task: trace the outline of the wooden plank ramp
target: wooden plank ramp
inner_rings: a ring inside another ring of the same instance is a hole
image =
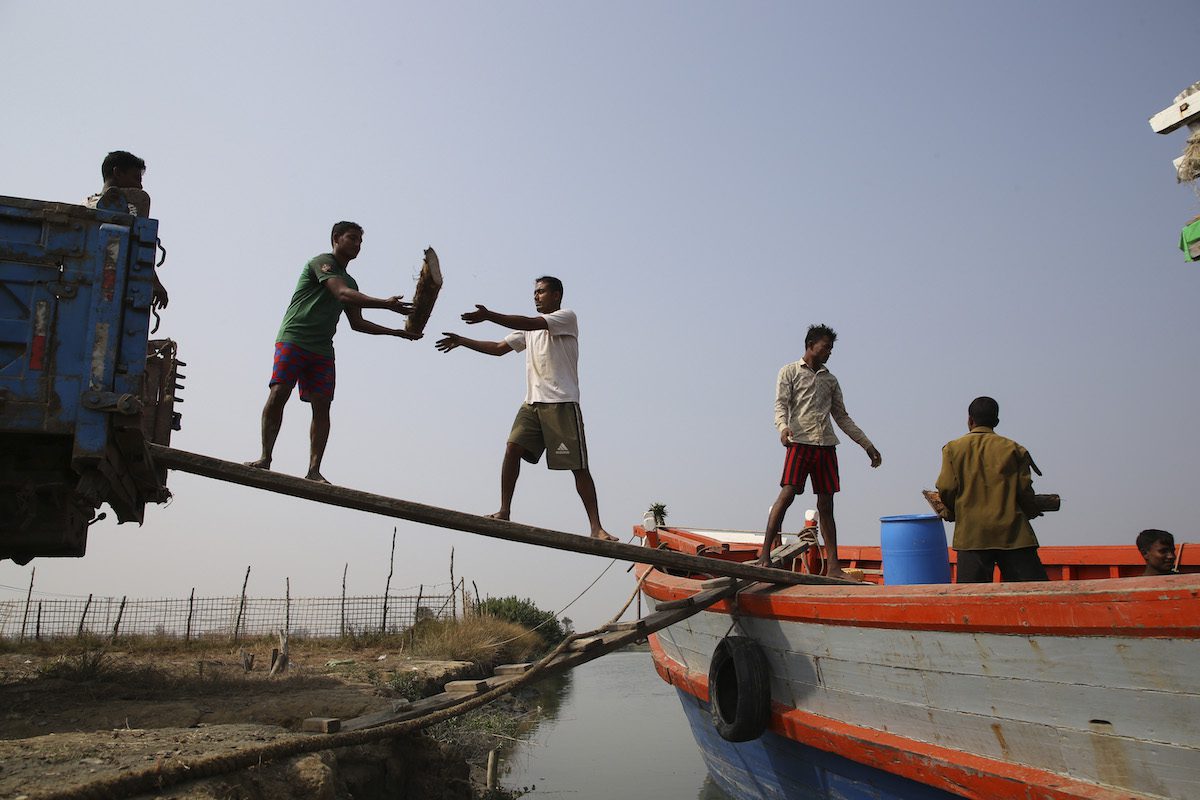
[[[527,544],[645,564],[692,574],[705,574],[785,585],[813,584],[818,585],[865,586],[869,585],[817,575],[805,574],[619,542],[613,542],[461,512],[322,483],[150,443],[149,452],[158,466],[331,505]]]
[[[340,721],[340,727],[333,726],[343,732],[362,730],[421,717],[431,713],[451,708],[468,700],[512,683],[536,670],[538,679],[563,672],[621,649],[653,633],[703,611],[718,602],[734,595],[742,585],[735,581],[725,581],[723,585],[697,594],[692,604],[667,610],[658,610],[643,618],[629,622],[613,622],[594,632],[578,637],[563,650],[536,664],[506,665],[498,668],[493,676],[482,680],[456,681],[446,684],[444,692],[410,703],[403,703],[390,709]]]

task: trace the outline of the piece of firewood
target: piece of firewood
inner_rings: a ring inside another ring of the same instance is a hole
[[[933,490],[922,490],[922,494],[936,514],[945,519],[946,508],[940,497],[940,492]]]
[[[1061,507],[1061,497],[1057,494],[1034,494],[1035,506],[1043,513],[1059,511]],[[931,490],[923,490],[922,494],[936,513],[944,518],[945,505],[941,500],[939,492]]]
[[[1054,512],[1061,510],[1061,497],[1057,494],[1035,494],[1035,503],[1039,511],[1044,512]]]
[[[435,251],[430,247],[425,250],[423,263],[417,282],[413,298],[414,311],[407,317],[405,331],[411,334],[422,333],[429,319],[443,283],[439,260]]]

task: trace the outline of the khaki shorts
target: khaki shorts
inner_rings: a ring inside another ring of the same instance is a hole
[[[587,469],[587,456],[583,422],[579,403],[524,403],[518,411],[507,442],[519,445],[526,451],[523,458],[530,463],[538,463],[543,452],[547,452],[547,465],[549,469],[566,470]]]

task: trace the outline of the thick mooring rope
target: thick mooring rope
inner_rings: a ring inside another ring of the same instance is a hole
[[[204,779],[260,765],[266,762],[324,750],[368,744],[414,732],[483,706],[530,682],[575,641],[602,633],[608,625],[595,630],[570,635],[524,673],[500,686],[450,707],[421,717],[358,731],[351,731],[320,736],[303,736],[249,748],[233,753],[200,757],[189,761],[179,760],[134,772],[104,778],[82,785],[60,789],[48,793],[31,795],[29,800],[112,800],[164,789],[182,782]],[[608,624],[615,623],[635,598],[650,570],[646,570],[628,599]]]
[[[252,747],[233,753],[201,757],[193,760],[178,760],[150,768],[100,779],[86,784],[29,795],[29,800],[113,800],[161,790],[182,782],[204,779],[260,765],[266,762],[323,750],[368,744],[414,732],[483,706],[529,682],[577,639],[595,635],[598,631],[570,635],[552,651],[523,674],[501,686],[445,709],[421,717],[358,731],[296,737],[283,741]]]

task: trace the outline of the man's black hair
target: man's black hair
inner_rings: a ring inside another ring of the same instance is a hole
[[[340,221],[333,225],[331,236],[331,243],[344,233],[352,230],[356,230],[361,234],[364,232],[362,226],[354,222],[348,221]]]
[[[535,283],[545,283],[551,291],[558,293],[561,295],[563,294],[563,284],[558,278],[550,276],[543,276],[536,279]]]
[[[1176,545],[1172,534],[1166,531],[1158,529],[1147,529],[1140,532],[1136,539],[1136,544],[1140,553],[1147,553],[1150,547],[1159,542],[1162,542],[1172,548]]]
[[[102,163],[102,178],[106,181],[113,177],[117,169],[123,170],[134,169],[144,170],[146,166],[144,160],[126,151],[111,151],[104,159]]]
[[[969,415],[977,426],[983,426],[992,428],[996,427],[999,421],[999,406],[997,401],[990,397],[981,396],[974,399],[970,404],[968,410]]]
[[[837,338],[837,333],[825,324],[817,324],[809,326],[805,339],[805,347],[806,349],[822,339],[827,338],[833,343]]]

